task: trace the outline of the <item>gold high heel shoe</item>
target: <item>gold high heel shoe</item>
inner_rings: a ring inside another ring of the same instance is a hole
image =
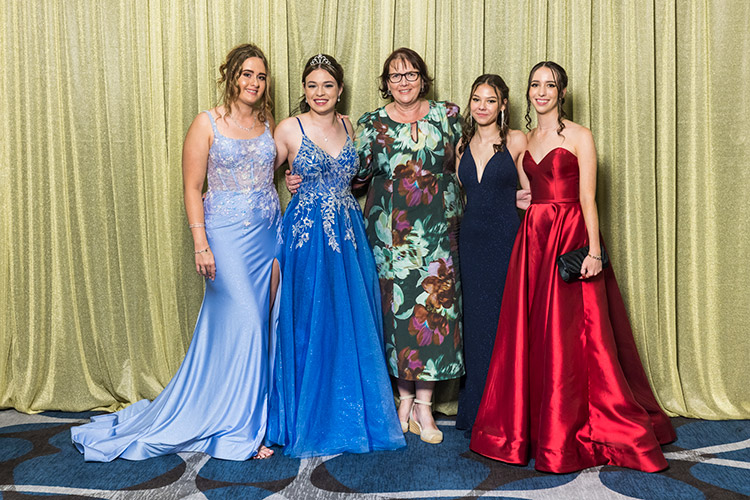
[[[443,434],[441,430],[425,429],[423,430],[420,424],[416,420],[413,415],[414,406],[413,406],[410,414],[409,427],[409,431],[420,436],[420,439],[425,442],[432,444],[440,444],[443,440]],[[416,399],[415,399],[413,404],[423,404],[431,407],[433,403]]]
[[[403,421],[399,419],[401,426],[402,431],[405,435],[409,430],[409,422],[407,421]],[[406,400],[415,399],[415,395],[413,394],[409,394],[411,395],[400,396],[399,394],[399,406],[401,403],[401,401]],[[410,413],[411,415],[411,410]]]

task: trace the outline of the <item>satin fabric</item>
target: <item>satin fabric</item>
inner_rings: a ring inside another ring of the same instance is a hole
[[[345,452],[362,453],[377,450],[390,450],[406,446],[396,412],[385,360],[379,283],[373,255],[366,236],[361,209],[350,191],[350,182],[359,164],[353,144],[349,138],[336,159],[314,144],[303,132],[302,144],[293,162],[293,170],[302,176],[302,184],[286,209],[282,225],[283,243],[280,260],[284,283],[281,295],[281,313],[269,426],[269,441],[284,446],[283,454],[295,457],[307,457]]]
[[[204,206],[207,238],[216,263],[216,280],[206,280],[205,294],[189,349],[177,373],[154,401],[142,400],[116,413],[92,417],[91,423],[71,429],[72,441],[87,461],[107,462],[119,457],[135,461],[184,451],[203,452],[217,458],[232,460],[245,460],[255,455],[265,438],[268,413],[268,394],[273,367],[269,360],[273,358],[279,308],[278,291],[273,311],[270,311],[270,279],[279,241],[280,212],[278,198],[272,183],[272,169],[275,147],[268,128],[260,137],[243,142],[220,135],[212,118],[214,140],[209,155],[208,173],[209,187]]]
[[[482,401],[473,430],[470,446],[476,453],[514,464],[525,464],[534,458],[536,470],[563,473],[605,464],[617,465],[649,472],[660,471],[668,466],[659,445],[675,440],[675,434],[668,419],[656,402],[641,364],[623,302],[611,266],[593,278],[566,284],[556,271],[556,256],[587,244],[587,233],[578,197],[579,181],[577,156],[563,148],[555,148],[537,164],[527,150],[523,160],[524,168],[531,182],[532,202],[517,234],[508,271],[493,355]]]
[[[456,429],[470,429],[473,425],[481,399],[490,363],[500,311],[502,295],[513,244],[520,222],[516,206],[516,194],[518,179],[515,163],[507,148],[494,153],[486,165],[480,182],[477,175],[477,168],[469,145],[460,159],[458,172],[467,200],[460,226],[459,237],[460,272],[462,281],[464,353],[466,376],[460,393],[456,421]]]

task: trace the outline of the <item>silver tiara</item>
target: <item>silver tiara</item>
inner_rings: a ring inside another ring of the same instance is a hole
[[[309,64],[310,66],[325,65],[332,66],[331,62],[330,61],[326,56],[321,53],[312,58],[312,59]]]

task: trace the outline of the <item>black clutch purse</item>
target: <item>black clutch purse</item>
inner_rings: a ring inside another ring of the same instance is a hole
[[[560,275],[565,282],[572,282],[581,277],[580,272],[583,261],[588,254],[589,248],[590,247],[587,246],[568,252],[557,257],[557,264]],[[602,247],[602,269],[609,267],[609,258],[603,246]]]

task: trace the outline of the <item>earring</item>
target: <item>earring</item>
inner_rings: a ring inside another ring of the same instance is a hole
[[[340,102],[341,98],[340,100],[340,96],[338,96],[337,101],[338,102]]]
[[[501,110],[500,113],[500,120],[501,126],[504,125],[505,125],[505,119],[504,110]]]
[[[388,96],[392,95],[392,93],[390,89],[387,90],[387,95],[390,95]]]

